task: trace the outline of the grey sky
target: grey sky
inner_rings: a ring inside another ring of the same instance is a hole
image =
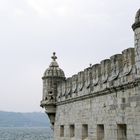
[[[133,38],[133,32],[131,28],[136,11],[140,8],[140,1],[138,0],[86,0],[14,0],[0,0],[0,63],[1,67],[0,78],[0,110],[25,112],[34,111],[39,111],[43,110],[39,106],[42,95],[42,82],[41,77],[43,73],[48,66],[51,60],[52,51],[56,51],[58,58],[58,62],[61,68],[64,70],[67,77],[77,73],[79,71],[89,66],[90,63],[94,64],[99,62],[103,59],[107,58],[116,53],[121,53],[121,51],[129,47],[134,47]]]

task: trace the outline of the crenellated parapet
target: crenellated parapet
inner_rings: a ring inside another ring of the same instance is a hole
[[[66,87],[66,91],[65,95],[66,99],[70,98],[72,93],[72,78],[67,78],[66,82],[66,86],[65,89]]]
[[[129,73],[131,73],[133,69],[133,67],[135,64],[135,57],[134,48],[129,48],[125,50],[122,52],[123,60],[122,58],[123,62],[123,67],[122,65],[123,69],[123,76],[129,75]]]
[[[110,72],[111,64],[109,59],[104,59],[106,60],[101,61],[101,73],[100,77],[101,75],[100,79],[100,83],[103,84],[107,82],[108,81]]]
[[[92,82],[93,86],[97,86],[99,84],[101,75],[101,65],[100,64],[96,64],[92,66],[92,71],[91,69],[92,76],[91,74],[92,78]]]
[[[77,88],[78,86],[77,92],[79,92],[79,93],[83,90],[84,84],[84,72],[82,71],[78,73],[78,81],[77,79],[78,83],[77,81]]]
[[[125,140],[127,139],[131,140],[135,139],[139,139],[140,135],[140,126],[139,122],[140,118],[140,57],[140,11],[139,9],[136,15],[134,24],[132,26],[134,33],[135,47],[126,49],[122,51],[122,53],[113,55],[108,59],[103,60],[97,64],[91,65],[83,70],[74,75],[70,77],[66,78],[63,70],[59,66],[56,60],[57,58],[54,52],[53,55],[51,64],[46,70],[42,78],[43,82],[43,96],[40,104],[45,110],[47,114],[54,129],[54,140],[63,140],[65,139],[70,140],[103,139],[112,140],[121,139]]]
[[[98,94],[102,91],[108,90],[106,91],[108,91],[122,86],[131,82],[135,80],[136,69],[135,62],[135,53],[134,48],[129,48],[123,51],[122,50],[122,54],[117,54],[110,57],[110,59],[106,59],[101,61],[100,64],[96,64],[85,69],[77,74],[76,74],[71,77],[67,78],[65,82],[59,84],[58,87],[58,91],[57,89],[58,95],[57,100],[58,102],[70,100],[79,97],[86,96],[92,94]]]
[[[122,65],[123,63],[122,67],[121,80],[121,84],[123,84],[133,81],[136,77],[136,68],[135,57],[135,53],[134,48],[129,48],[127,49],[122,52],[123,57],[123,61]]]
[[[73,75],[72,78],[72,97],[75,97],[77,93],[78,89],[78,83],[77,85],[78,81],[78,75]]]
[[[121,72],[122,68],[122,55],[121,54],[117,54],[110,57],[110,59],[111,64],[109,65],[111,66],[110,73],[108,81],[112,81],[116,80],[119,76]]]

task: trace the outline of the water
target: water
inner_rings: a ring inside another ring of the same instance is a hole
[[[53,140],[53,134],[52,130],[51,130],[47,128],[0,128],[0,140]]]

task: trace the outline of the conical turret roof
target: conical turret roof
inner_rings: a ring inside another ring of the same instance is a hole
[[[59,67],[59,66],[56,60],[57,58],[56,54],[54,51],[52,58],[51,56],[52,60],[52,61],[48,69],[46,69],[45,73],[44,71],[43,79],[49,77],[56,77],[65,78],[65,76],[64,71],[60,68]]]

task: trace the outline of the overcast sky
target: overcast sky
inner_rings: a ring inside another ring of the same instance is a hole
[[[140,7],[140,1],[138,0],[86,0],[0,0],[0,63],[1,67],[0,74],[0,110],[20,112],[45,111],[39,107],[42,96],[42,82],[41,78],[45,70],[49,65],[51,61],[52,52],[55,51],[57,55],[59,65],[64,71],[67,77],[77,73],[87,67],[91,64],[99,63],[103,59],[108,58],[114,54],[121,53],[125,48],[134,47],[133,30],[132,32],[131,26],[134,21],[135,13]]]

